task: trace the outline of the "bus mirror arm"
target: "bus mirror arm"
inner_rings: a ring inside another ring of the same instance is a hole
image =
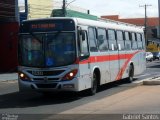
[[[81,30],[79,31],[82,41],[85,41],[85,31],[83,30]]]
[[[85,31],[81,31],[82,39],[82,41],[85,41]]]

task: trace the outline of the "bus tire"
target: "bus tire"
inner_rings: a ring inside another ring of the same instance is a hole
[[[97,77],[96,73],[94,71],[93,75],[91,88],[88,90],[88,94],[91,95],[95,95],[97,91],[98,84]]]
[[[130,65],[129,69],[129,73],[128,80],[126,80],[130,83],[133,82],[134,73],[134,69],[133,65]]]

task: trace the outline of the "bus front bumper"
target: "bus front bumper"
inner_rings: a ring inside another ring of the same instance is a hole
[[[61,91],[71,91],[75,92],[79,91],[78,89],[78,85],[77,81],[78,82],[77,78],[72,79],[74,80],[68,81],[52,82],[37,82],[27,81],[23,81],[20,79],[18,80],[19,84],[19,91],[22,92],[37,91],[44,92]]]

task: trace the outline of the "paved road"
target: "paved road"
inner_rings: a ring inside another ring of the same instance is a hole
[[[135,77],[138,78],[138,80],[139,80],[151,77],[156,77],[160,76],[160,61],[156,60],[157,61],[147,62],[147,67],[146,71],[142,74],[138,76]]]
[[[45,98],[42,94],[36,93],[32,93],[26,94],[28,93],[22,94],[18,93],[18,85],[16,81],[9,81],[7,82],[1,82],[0,87],[0,113],[6,113],[27,114],[52,114],[65,113],[66,111],[73,110],[82,106],[88,105],[88,104],[103,100],[104,99],[110,99],[110,97],[115,96],[114,99],[120,99],[118,95],[118,97],[116,97],[117,94],[126,93],[127,91],[131,91],[137,88],[131,84],[127,84],[124,82],[116,82],[102,86],[98,93],[94,96],[86,96],[85,91],[78,94],[61,93],[53,94],[49,96],[45,96]],[[149,77],[154,76],[160,75],[160,63],[159,61],[155,61],[151,63],[147,63],[147,68],[146,72],[142,75],[136,77],[137,79],[138,80]],[[117,101],[119,105],[121,105],[119,104],[127,99],[126,97],[125,99],[118,101]],[[140,91],[133,94],[135,95],[142,91]],[[120,106],[122,107],[117,109],[117,110],[123,108],[123,106]],[[114,106],[114,109],[116,109],[116,106]],[[143,90],[145,91],[145,87]],[[130,97],[132,96],[128,96],[128,98]],[[136,101],[135,97],[134,101]],[[115,104],[114,102],[111,104]],[[139,89],[142,90],[142,88]],[[124,109],[127,110],[127,108]],[[81,109],[79,110],[84,110],[82,109]],[[131,103],[134,104],[133,102]],[[128,106],[130,105],[129,103]]]

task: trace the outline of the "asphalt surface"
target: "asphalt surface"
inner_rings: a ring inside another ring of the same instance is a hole
[[[116,97],[117,94],[126,93],[129,91],[137,90],[137,92],[133,95],[135,95],[141,92],[141,90],[145,90],[148,88],[140,88],[136,86],[133,85],[134,83],[129,84],[124,80],[116,82],[110,83],[101,87],[97,94],[93,96],[88,96],[85,91],[78,93],[80,94],[70,93],[58,93],[50,94],[49,96],[45,96],[39,93],[19,93],[18,90],[18,84],[16,80],[14,81],[9,81],[1,82],[0,87],[0,113],[21,114],[47,114],[48,116],[52,116],[53,114],[66,113],[66,111],[75,110],[81,106],[85,106],[91,103],[95,103],[102,100],[104,103],[103,99],[110,99],[110,97],[115,96],[114,99],[120,99],[118,95],[118,97]],[[156,61],[147,63],[147,69],[145,73],[141,75],[135,77],[135,81],[139,81],[146,78],[152,77],[152,78],[156,77],[160,75],[160,61]],[[125,101],[125,99],[123,99],[119,101],[117,101],[120,107],[122,101],[123,100]],[[121,108],[117,108],[117,111],[122,110],[123,106],[121,106]],[[80,109],[80,111],[85,111],[84,109]],[[101,109],[98,113],[99,115],[102,110]],[[128,106],[132,106],[128,102]],[[139,108],[138,106],[138,110],[144,110]],[[136,101],[136,97],[135,96],[134,101]],[[153,107],[157,106],[156,105],[155,103]],[[154,91],[156,91],[157,88],[156,87]],[[114,106],[114,109],[116,109],[116,106]],[[134,110],[136,111],[136,106]],[[114,112],[114,110],[111,112],[110,113]],[[127,97],[131,97],[133,96],[129,96]],[[115,104],[114,102],[111,104]],[[142,102],[143,104],[143,99]]]

